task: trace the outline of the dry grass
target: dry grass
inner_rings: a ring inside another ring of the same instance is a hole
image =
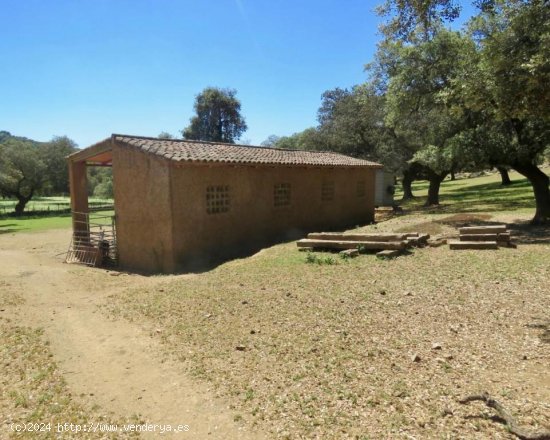
[[[90,407],[83,403],[83,399],[71,395],[54,361],[40,330],[17,326],[8,319],[0,319],[0,362],[2,374],[0,381],[0,390],[1,438],[54,439],[58,438],[69,439],[90,439],[135,438],[135,434],[72,433],[68,432],[59,435],[56,430],[56,423],[70,423],[82,425],[93,423],[113,424],[112,417],[104,414],[96,407]],[[43,430],[47,423],[51,423],[51,431],[35,432],[13,432],[10,428],[11,423],[40,423]]]
[[[192,374],[214,384],[218,393],[228,397],[245,422],[256,425],[280,438],[375,438],[512,438],[505,428],[489,419],[491,413],[479,405],[461,406],[456,400],[463,395],[485,390],[497,397],[519,417],[520,422],[533,426],[550,425],[550,345],[545,337],[549,327],[550,244],[543,242],[495,251],[450,251],[447,247],[423,249],[391,261],[379,261],[371,254],[347,261],[335,257],[336,264],[306,264],[306,254],[298,252],[294,243],[275,246],[247,259],[231,261],[205,274],[177,277],[156,289],[133,290],[114,298],[110,311],[148,325],[163,340],[167,352],[184,362]],[[389,230],[419,230],[451,236],[456,230],[440,216],[413,215],[396,218],[364,229]],[[490,221],[512,220],[497,214]]]

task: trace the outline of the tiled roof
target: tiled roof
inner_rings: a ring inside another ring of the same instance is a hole
[[[113,134],[112,138],[114,142],[174,161],[181,162],[210,162],[277,165],[337,166],[352,167],[363,167],[380,168],[380,164],[362,159],[358,159],[332,152],[293,150],[244,145],[198,141],[151,138]]]

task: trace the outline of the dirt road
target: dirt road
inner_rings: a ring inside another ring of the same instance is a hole
[[[23,303],[13,306],[5,306],[3,314],[9,314],[17,323],[35,328],[42,326],[55,358],[73,395],[83,395],[89,403],[101,405],[102,410],[124,417],[139,415],[140,420],[158,424],[189,425],[189,432],[177,434],[174,438],[211,439],[248,439],[265,438],[258,433],[251,433],[234,421],[234,415],[223,400],[214,397],[213,392],[204,385],[189,379],[177,363],[165,358],[150,334],[151,330],[125,321],[111,319],[102,312],[100,306],[109,300],[109,296],[135,285],[157,288],[172,277],[148,277],[115,273],[73,265],[64,264],[62,253],[69,242],[70,232],[66,230],[52,230],[38,233],[0,234],[0,278],[3,282],[0,288],[8,290],[3,293],[22,296]],[[158,434],[148,434],[143,438],[157,438]]]

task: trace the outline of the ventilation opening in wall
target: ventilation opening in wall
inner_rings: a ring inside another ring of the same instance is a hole
[[[358,181],[357,186],[357,192],[356,190],[357,196],[358,198],[362,198],[366,196],[366,185],[365,181]]]
[[[206,192],[206,205],[208,214],[217,214],[221,213],[228,212],[230,207],[230,195],[229,186],[221,185],[215,186],[208,186]]]
[[[334,182],[332,181],[326,181],[322,183],[321,192],[321,200],[324,201],[331,201],[334,199],[335,187]]]
[[[291,187],[289,183],[282,183],[274,185],[274,207],[281,207],[290,206],[291,198]]]

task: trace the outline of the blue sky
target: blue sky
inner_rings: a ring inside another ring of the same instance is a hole
[[[116,132],[156,137],[162,130],[178,135],[193,113],[194,96],[207,86],[236,88],[249,129],[242,137],[257,145],[271,134],[287,135],[316,124],[316,114],[322,92],[337,86],[346,87],[365,81],[364,64],[370,61],[376,49],[380,19],[372,11],[379,1],[323,0],[201,0],[2,0],[0,36],[0,91],[3,103],[0,107],[0,129],[38,140],[48,140],[54,135],[67,135],[83,148]]]

